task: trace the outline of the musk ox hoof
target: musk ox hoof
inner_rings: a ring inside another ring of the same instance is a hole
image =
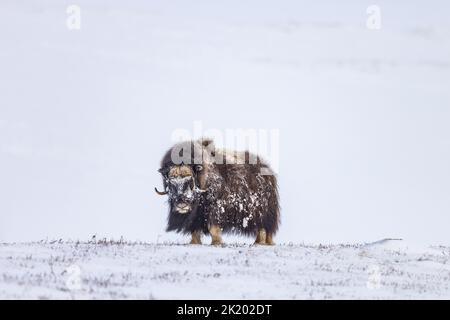
[[[189,244],[194,245],[200,245],[202,244],[201,239],[201,233],[198,231],[194,231],[193,233],[192,231],[191,237],[192,235],[191,240]]]
[[[256,245],[261,245],[274,246],[275,244],[273,241],[269,242],[265,241],[267,242],[257,242],[255,241],[253,245],[258,246]]]
[[[276,244],[273,242],[269,243],[267,242],[262,244],[263,245],[269,246],[273,246]]]
[[[266,243],[264,242],[254,242],[253,245],[256,246],[262,245],[266,245]]]
[[[225,245],[222,241],[218,240],[213,240],[211,243],[212,246],[225,246]]]

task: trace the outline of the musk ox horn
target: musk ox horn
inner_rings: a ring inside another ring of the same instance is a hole
[[[158,190],[155,186],[155,192],[159,195],[166,195],[169,193],[166,191],[162,192],[158,191]]]
[[[204,190],[197,187],[195,187],[194,190],[195,192],[204,193],[208,190]]]

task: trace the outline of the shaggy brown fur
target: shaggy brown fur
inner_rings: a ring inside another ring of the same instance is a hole
[[[192,244],[201,244],[200,234],[204,233],[212,235],[212,244],[217,245],[222,243],[221,232],[241,234],[255,237],[258,244],[273,244],[273,237],[278,229],[280,217],[277,184],[275,175],[261,174],[263,168],[265,173],[271,172],[269,166],[259,158],[247,152],[238,153],[221,150],[216,150],[211,140],[187,141],[176,145],[169,150],[162,159],[160,172],[163,176],[164,192],[159,193],[169,195],[169,203],[170,209],[167,230],[192,234]],[[184,159],[181,163],[176,158],[177,154]]]

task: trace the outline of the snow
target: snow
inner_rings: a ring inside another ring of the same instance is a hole
[[[248,217],[245,217],[242,222],[242,226],[245,228],[247,228],[249,219]]]
[[[177,243],[147,243],[103,240],[86,242],[43,241],[36,243],[0,244],[0,299],[227,299],[434,299],[450,299],[450,247],[426,247],[419,250],[407,250],[411,245],[407,242],[399,240],[386,240],[369,244],[312,245],[302,244],[284,244],[273,246],[256,246],[234,243],[221,247],[188,245]]]

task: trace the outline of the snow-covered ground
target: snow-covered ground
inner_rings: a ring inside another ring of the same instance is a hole
[[[57,241],[0,245],[0,298],[13,299],[218,299],[416,299],[450,299],[450,247],[418,247],[399,240],[385,240],[376,243],[352,245],[322,245],[284,244],[271,247],[240,244],[229,244],[223,247],[185,245],[178,243],[162,243],[158,244],[102,241],[78,242],[67,242]]]

